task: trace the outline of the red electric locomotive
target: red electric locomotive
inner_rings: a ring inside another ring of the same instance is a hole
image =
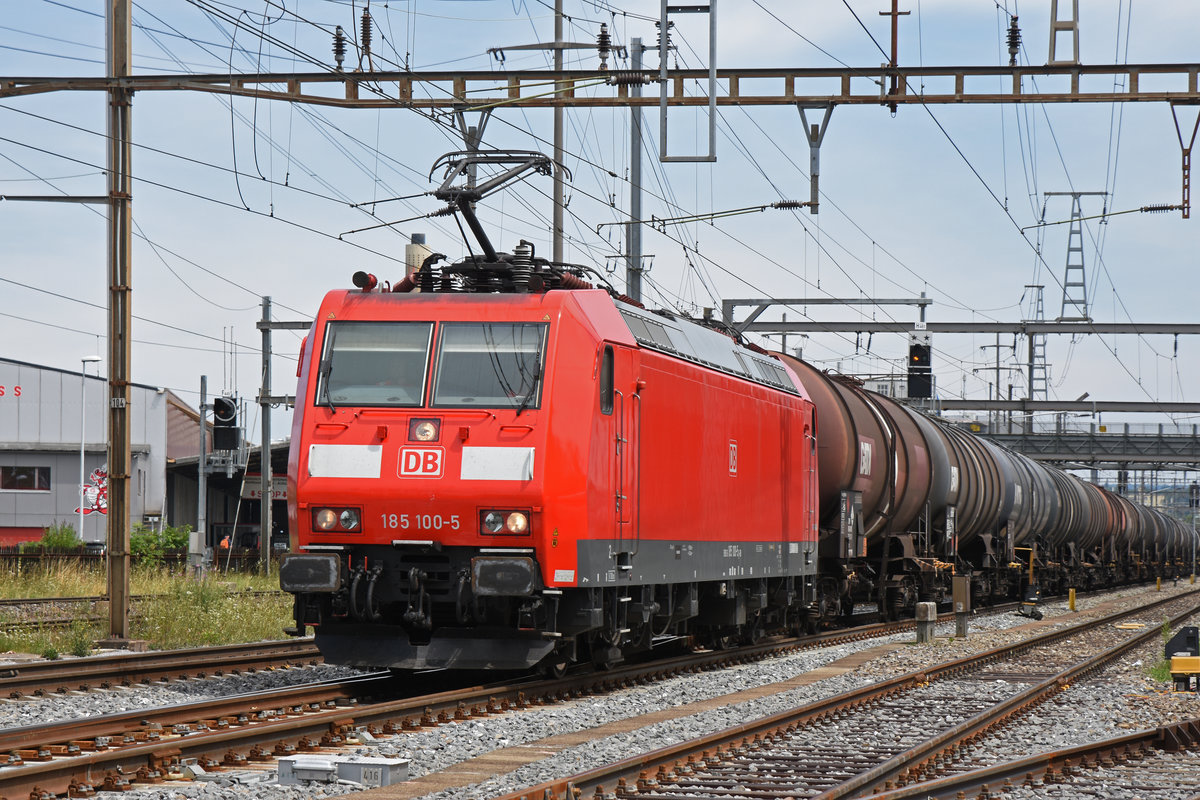
[[[292,550],[280,570],[283,589],[295,593],[296,633],[311,627],[327,661],[361,666],[561,669],[576,659],[609,665],[665,636],[698,636],[716,645],[801,621],[813,597],[817,559],[816,456],[813,406],[792,372],[775,359],[701,325],[644,310],[543,261],[524,242],[516,251],[437,270],[436,257],[393,291],[382,291],[371,276],[355,275],[356,290],[328,293],[303,348],[288,474]]]

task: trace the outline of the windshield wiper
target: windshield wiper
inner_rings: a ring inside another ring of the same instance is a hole
[[[532,384],[529,391],[525,395],[517,409],[515,416],[519,417],[521,413],[525,411],[536,395],[541,376],[541,365],[542,355],[539,350],[537,353],[537,363],[532,378]]]
[[[326,403],[331,412],[335,412],[335,407],[332,398],[329,382],[333,365],[331,355],[320,364],[319,372],[320,384],[324,391]]]

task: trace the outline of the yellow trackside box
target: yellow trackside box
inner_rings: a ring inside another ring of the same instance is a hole
[[[1191,675],[1200,674],[1200,656],[1173,656],[1171,659],[1171,674],[1176,674]]]

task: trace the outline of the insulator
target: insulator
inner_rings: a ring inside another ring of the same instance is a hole
[[[333,47],[333,53],[338,70],[342,71],[346,50],[346,40],[343,28],[340,25],[335,28]]]
[[[364,53],[369,54],[370,50],[372,31],[372,23],[368,8],[363,9],[361,21],[361,45]]]
[[[1152,205],[1141,207],[1140,211],[1143,213],[1165,213],[1176,209],[1179,207],[1168,204],[1155,204]]]
[[[661,22],[656,22],[655,24],[658,31],[658,37],[656,46],[660,51],[663,47],[663,37],[664,35],[661,26]],[[671,30],[674,26],[674,21],[668,21],[666,35],[666,49],[671,49]]]
[[[519,291],[528,291],[533,272],[532,256],[534,247],[526,240],[522,240],[514,249],[511,261],[511,277],[514,287]]]
[[[597,48],[600,62],[599,71],[607,71],[607,60],[611,51],[611,37],[606,23],[602,23],[600,27],[600,31],[597,37]]]
[[[441,280],[441,270],[435,262],[424,265],[415,275],[417,285],[421,292],[428,293],[436,291],[439,287]]]
[[[804,202],[792,200],[785,200],[772,203],[772,208],[787,210],[800,209],[806,205]]]
[[[644,85],[653,82],[654,78],[651,74],[646,72],[633,70],[615,70],[609,72],[606,78],[606,84],[617,86],[624,85]]]
[[[1021,43],[1021,35],[1018,23],[1018,17],[1014,15],[1011,19],[1007,35],[1008,51],[1010,55],[1010,66],[1015,66]]]

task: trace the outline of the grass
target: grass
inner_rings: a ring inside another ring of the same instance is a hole
[[[233,573],[194,580],[179,570],[136,564],[131,571],[131,593],[154,596],[134,602],[130,628],[131,638],[146,640],[152,649],[168,649],[285,638],[282,629],[291,622],[291,599],[289,595],[245,597],[239,594],[244,591],[278,591],[278,572],[267,575]],[[65,559],[48,561],[29,566],[0,569],[0,598],[96,596],[106,593],[104,568]],[[15,617],[0,609],[0,651],[31,653],[50,658],[91,653],[94,642],[108,634],[107,609],[102,605],[90,613],[105,618],[96,622],[77,621],[68,627],[13,627],[4,625]],[[66,612],[60,610],[50,615],[61,618]]]
[[[162,596],[136,604],[137,615],[130,626],[133,638],[146,639],[155,650],[285,638],[282,629],[291,622],[292,597],[281,593],[277,596],[242,598],[230,593],[230,581],[212,578],[202,581],[182,579],[172,582]],[[278,589],[278,578],[276,573],[273,588]]]
[[[1169,659],[1164,657],[1145,667],[1146,675],[1156,682],[1168,683],[1172,682]],[[1162,642],[1163,651],[1171,638],[1172,633],[1169,618],[1164,616],[1160,634]]]

